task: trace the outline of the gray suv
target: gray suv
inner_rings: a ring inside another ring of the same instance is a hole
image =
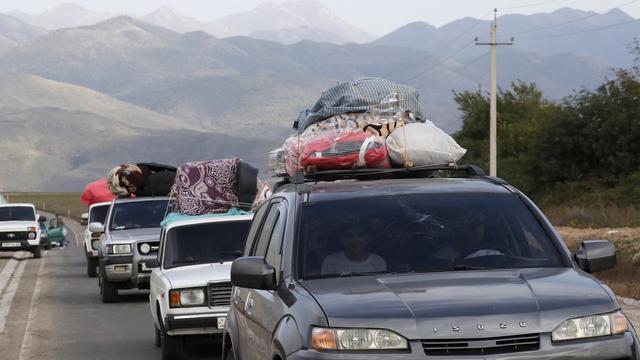
[[[477,166],[444,167],[392,170],[318,173],[315,178],[284,185],[256,211],[243,256],[233,263],[230,276],[234,287],[223,342],[223,359],[422,359],[431,357],[481,359],[639,359],[638,339],[631,323],[621,311],[612,290],[590,274],[615,265],[615,249],[608,241],[585,241],[579,251],[572,255],[542,213],[526,196],[502,180],[486,176]]]
[[[108,303],[117,301],[119,289],[148,289],[151,272],[151,268],[146,266],[148,261],[156,261],[158,252],[161,229],[160,224],[165,217],[169,201],[168,197],[140,197],[129,199],[118,199],[113,201],[110,207],[104,224],[95,222],[89,224],[89,232],[94,233],[102,233],[98,250],[98,279],[102,301]]]

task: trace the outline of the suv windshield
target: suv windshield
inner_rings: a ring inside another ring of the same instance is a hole
[[[89,215],[90,222],[98,222],[102,224],[104,224],[109,208],[110,205],[103,205],[99,206],[95,206],[91,208],[90,213],[90,217]]]
[[[166,213],[168,202],[167,198],[162,200],[151,200],[116,203],[114,209],[111,219],[110,230],[119,230],[160,227],[160,223],[164,218]]]
[[[312,203],[303,206],[299,242],[299,273],[301,278],[310,278],[365,275],[375,273],[400,273],[509,268],[548,267],[561,267],[565,266],[555,246],[531,212],[517,196],[502,194],[412,194],[408,195],[381,196]]]
[[[201,263],[214,263],[234,260],[241,255],[251,221],[247,220],[197,224],[175,227],[169,230],[166,237],[164,260],[164,268],[170,268]]]
[[[21,206],[13,206],[11,207],[0,207],[0,221],[35,221],[35,213],[33,207]]]

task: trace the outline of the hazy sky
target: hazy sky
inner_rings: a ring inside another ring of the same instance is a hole
[[[483,19],[495,7],[499,9],[499,14],[512,13],[529,14],[539,12],[548,12],[564,7],[603,12],[620,5],[629,4],[621,8],[636,18],[640,17],[640,1],[622,0],[497,0],[490,1],[478,0],[321,0],[347,21],[373,34],[381,35],[412,21],[425,21],[436,26],[440,26],[453,20],[467,16]],[[252,9],[267,0],[57,0],[0,0],[0,12],[18,10],[30,13],[39,13],[66,2],[72,2],[94,10],[142,15],[152,11],[161,6],[166,5],[176,8],[182,13],[203,20],[214,20],[222,16]]]

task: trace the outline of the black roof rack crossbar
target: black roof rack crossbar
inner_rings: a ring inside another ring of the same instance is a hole
[[[484,171],[479,167],[475,165],[454,165],[445,164],[439,165],[419,166],[408,168],[374,169],[358,169],[321,171],[305,174],[305,180],[310,181],[331,181],[349,179],[366,179],[404,177],[427,177],[431,176],[438,171],[458,171],[465,172],[467,176],[485,176]]]

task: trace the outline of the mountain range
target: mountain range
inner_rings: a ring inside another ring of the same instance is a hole
[[[324,90],[340,81],[369,76],[382,77],[416,87],[420,92],[424,106],[433,121],[450,133],[460,126],[452,91],[474,90],[489,83],[487,49],[456,42],[489,27],[485,21],[468,19],[439,28],[420,23],[409,24],[373,42],[360,44],[307,39],[318,34],[319,25],[310,20],[294,29],[310,31],[306,35],[258,26],[242,28],[243,35],[221,38],[191,27],[195,20],[183,20],[181,30],[175,27],[174,11],[161,9],[144,17],[115,16],[94,24],[48,30],[6,14],[0,17],[0,163],[8,165],[0,175],[0,188],[6,190],[78,190],[85,183],[104,174],[111,167],[121,162],[154,161],[178,164],[185,161],[239,155],[266,170],[266,152],[282,143],[299,111],[312,105]],[[591,88],[599,84],[617,62],[631,62],[631,56],[601,54],[599,49],[582,49],[572,41],[566,43],[567,52],[552,49],[531,51],[517,37],[515,46],[499,49],[499,85],[505,87],[517,80],[536,82],[548,97],[559,99],[582,87]],[[628,22],[626,14],[615,11],[604,14],[565,10],[559,12],[570,27],[587,20],[607,34],[617,28],[615,21]],[[561,18],[553,13],[519,19],[522,26],[509,31],[533,31],[536,23],[549,27]],[[218,25],[239,31],[238,16],[217,20]],[[608,48],[624,47],[624,39],[609,38]],[[508,31],[509,14],[500,18],[500,31]],[[286,37],[277,42],[258,38],[278,35]],[[280,9],[287,3],[269,6],[265,12]],[[300,9],[289,10],[311,18]],[[424,42],[452,44],[426,46]],[[254,10],[242,16],[257,16]],[[334,24],[340,21],[324,14]],[[584,32],[585,36],[595,37],[593,32]],[[629,22],[619,28],[637,25]]]

